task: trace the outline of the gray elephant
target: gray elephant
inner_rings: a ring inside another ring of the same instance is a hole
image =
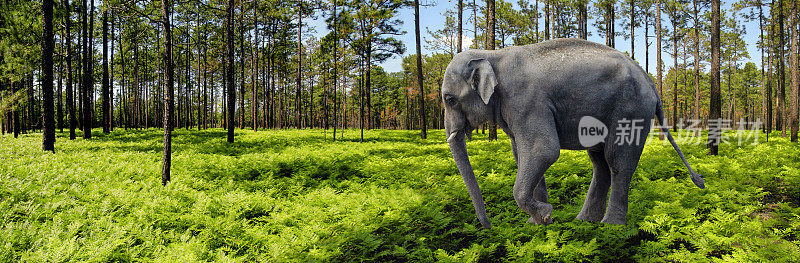
[[[551,224],[552,205],[549,205],[544,173],[559,158],[560,149],[586,150],[593,164],[593,175],[585,201],[577,219],[615,224],[626,224],[628,205],[629,186],[644,146],[654,116],[663,124],[662,104],[651,79],[638,64],[622,53],[606,46],[579,39],[558,39],[525,46],[520,46],[491,51],[470,50],[456,55],[446,69],[441,93],[445,104],[445,130],[452,155],[467,187],[480,223],[487,229],[491,227],[486,214],[483,198],[468,158],[465,139],[477,125],[488,122],[497,124],[510,138],[518,170],[512,194],[519,207],[531,216],[527,223]],[[700,188],[704,188],[703,177],[692,170],[667,128],[661,128],[690,172],[692,181]]]

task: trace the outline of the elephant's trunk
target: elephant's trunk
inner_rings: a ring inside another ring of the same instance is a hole
[[[486,214],[484,201],[468,157],[467,153],[465,137],[466,132],[464,128],[459,130],[455,130],[450,134],[448,134],[448,141],[452,155],[460,172],[468,190],[470,196],[478,218],[483,227],[487,229],[491,228],[491,224],[488,219]]]

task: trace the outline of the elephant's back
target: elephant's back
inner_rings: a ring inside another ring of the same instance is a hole
[[[595,52],[599,53],[612,52],[619,52],[617,50],[604,45],[582,39],[570,38],[560,38],[540,42],[533,44],[522,46],[530,51],[539,55],[558,54],[581,52]]]
[[[578,141],[573,132],[577,130],[580,120],[587,115],[598,119],[610,127],[620,119],[634,119],[649,120],[655,113],[658,97],[650,78],[639,65],[624,53],[603,45],[579,39],[557,39],[519,48],[514,60],[518,63],[525,59],[535,65],[521,72],[529,78],[525,85],[518,85],[522,90],[536,90],[536,95],[531,101],[544,99],[549,102],[548,108],[554,115],[562,147],[569,149],[580,149],[582,145],[569,143]]]

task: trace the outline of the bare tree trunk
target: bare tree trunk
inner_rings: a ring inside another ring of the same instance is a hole
[[[636,60],[636,47],[632,44],[636,42],[636,32],[633,30],[636,29],[636,5],[636,1],[634,0],[628,0],[630,4],[631,12],[631,59]]]
[[[297,68],[296,89],[295,111],[296,117],[295,128],[302,128],[301,123],[301,112],[302,108],[301,99],[302,67],[302,30],[303,24],[302,20],[303,16],[302,4],[302,0],[299,1],[298,8],[298,48],[297,52],[298,60]]]
[[[87,12],[88,8],[87,4],[87,0],[83,0],[83,5],[82,15],[83,31],[83,78],[81,92],[81,99],[82,107],[81,111],[82,115],[81,117],[82,121],[81,121],[84,139],[91,139],[91,133],[90,106],[88,105],[89,97],[89,93],[88,91],[91,87],[91,61],[90,57],[91,53],[89,50],[90,44],[88,43],[90,38],[89,33],[91,30],[87,21]]]
[[[657,0],[656,5],[656,39],[657,37],[656,43],[657,49],[656,53],[657,67],[657,83],[659,96],[661,99],[663,106],[663,78],[662,72],[663,62],[661,57],[662,49],[662,38],[661,15],[661,0]],[[665,139],[663,133],[659,131],[659,137],[661,140]],[[663,126],[667,124],[663,123],[659,124]]]
[[[478,27],[477,14],[477,9],[476,0],[472,0],[473,13],[473,25],[474,29],[473,34],[473,44],[474,42],[476,48],[480,48],[480,45],[477,43],[480,43],[477,38]],[[538,37],[538,23],[537,25],[537,39]],[[538,4],[538,0],[537,0],[537,4]]]
[[[245,55],[246,53],[244,49],[245,43],[244,30],[245,32],[244,21],[244,2],[240,2],[240,20],[239,18],[240,26],[239,24],[240,32],[240,70],[239,91],[239,128],[244,130],[245,118],[245,107],[244,103],[245,91]]]
[[[791,10],[792,14],[791,21],[791,42],[790,57],[792,66],[791,77],[790,102],[790,118],[789,122],[790,130],[790,139],[793,143],[798,141],[798,85],[800,85],[799,80],[798,71],[800,67],[798,65],[798,55],[797,51],[798,47],[798,13],[796,0],[791,0]]]
[[[672,20],[673,28],[673,48],[674,54],[673,58],[674,64],[675,76],[673,92],[673,115],[672,126],[674,132],[677,132],[677,115],[678,103],[677,99],[678,87],[678,71],[679,73],[678,66],[678,51],[677,26],[676,28],[677,20]]]
[[[419,87],[420,91],[419,97],[420,107],[420,123],[421,139],[426,139],[427,135],[426,124],[427,124],[425,106],[424,95],[423,76],[421,55],[421,46],[420,35],[419,0],[414,0],[415,16],[415,28],[416,50],[416,55],[417,83]],[[492,2],[492,4],[494,0],[487,0],[487,3]]]
[[[227,94],[227,113],[226,111],[227,142],[232,144],[234,141],[234,130],[235,128],[234,123],[235,99],[234,68],[234,52],[233,39],[234,31],[233,33],[234,8],[235,0],[228,0],[226,27],[226,47],[227,55],[226,63],[227,71],[225,72],[226,76]]]
[[[545,26],[545,40],[549,40],[551,38],[550,29],[550,3],[548,3],[552,0],[544,0],[544,6]],[[489,5],[488,1],[492,1],[493,2],[495,0],[487,0],[487,9]],[[494,8],[491,8],[492,11],[487,11],[487,13],[492,12]],[[494,14],[491,14],[491,18],[493,19]],[[488,22],[489,20],[487,16],[487,18],[487,23],[490,23]],[[494,5],[492,2],[492,6]],[[493,31],[492,34],[494,33]]]
[[[258,86],[258,78],[259,74],[258,70],[259,66],[258,53],[258,11],[258,1],[256,0],[254,3],[255,7],[253,12],[254,26],[254,50],[252,53],[253,65],[253,69],[254,73],[252,78],[251,109],[252,127],[254,131],[258,131]]]
[[[457,41],[458,41],[457,46],[457,53],[460,53],[462,50],[462,45],[463,25],[463,0],[458,0],[458,7],[457,5],[458,13],[458,25],[457,30],[458,34]]]
[[[693,4],[694,12],[693,11],[694,19],[694,72],[695,76],[694,85],[694,113],[693,117],[695,121],[700,121],[700,114],[699,116],[700,108],[700,56],[699,52],[700,48],[699,34],[698,29],[700,26],[698,17],[699,13],[698,8],[698,0],[693,0]],[[700,127],[695,128],[695,136],[700,136]]]
[[[645,45],[645,70],[648,74],[649,76],[649,44],[650,46],[649,39],[649,25],[648,21],[650,16],[650,12],[645,12],[644,25],[645,23],[645,35],[644,39]]]
[[[172,121],[174,82],[173,77],[174,73],[172,55],[172,32],[170,20],[170,14],[171,2],[168,0],[162,0],[162,20],[164,31],[164,52],[162,58],[164,62],[165,68],[166,91],[164,93],[164,104],[163,127],[164,131],[163,146],[162,179],[162,185],[166,185],[170,180],[171,156],[171,139]]]
[[[110,126],[111,121],[110,112],[109,76],[108,59],[108,28],[108,16],[107,18],[108,11],[103,11],[103,26],[102,30],[103,46],[103,64],[102,95],[103,103],[102,101],[103,115],[103,133],[110,133]]]
[[[338,31],[337,2],[336,0],[332,0],[333,6],[333,30],[334,38],[333,61],[333,123],[333,141],[336,141],[336,135],[337,127],[339,123],[337,116],[337,102],[338,70],[338,51],[339,47],[338,40]]]
[[[779,43],[778,54],[778,73],[779,77],[778,88],[778,105],[776,117],[776,129],[780,129],[782,132],[782,137],[786,138],[785,119],[785,80],[784,47],[785,47],[784,40],[784,31],[783,0],[778,0],[778,22],[779,26],[778,39]]]
[[[487,50],[495,50],[495,0],[487,0],[487,25]],[[493,116],[489,125],[490,127],[489,140],[497,140],[497,127],[493,120]],[[546,25],[547,37],[549,40],[549,25]],[[550,0],[546,0],[546,10],[548,10],[547,2]],[[546,24],[549,23],[549,19],[550,18],[546,19]]]
[[[53,21],[53,10],[54,0],[43,0],[42,7],[43,21],[43,40],[41,45],[42,51],[42,73],[43,77],[42,82],[43,104],[42,108],[43,112],[42,116],[43,132],[43,150],[54,152],[55,134],[53,92],[53,62],[54,44]]]
[[[63,117],[63,86],[64,68],[63,64],[65,59],[64,52],[65,37],[62,33],[60,49],[61,47],[61,55],[59,60],[58,77],[58,84],[56,105],[57,117],[57,126],[60,130],[62,133],[64,128]],[[5,130],[1,128],[0,129],[5,135]],[[3,117],[3,113],[0,113],[0,117]],[[0,87],[3,85],[0,81]],[[0,96],[0,100],[2,100],[2,96]]]
[[[709,122],[721,119],[720,82],[720,0],[711,0],[712,13],[711,44],[711,80],[710,99]],[[718,155],[718,141],[721,130],[720,125],[709,125],[709,136],[707,144],[710,155]]]
[[[66,24],[67,62],[66,84],[67,102],[67,109],[69,117],[70,140],[74,140],[77,136],[75,131],[77,123],[75,113],[75,101],[73,87],[73,81],[72,62],[73,62],[71,29],[72,25],[71,16],[70,17],[71,12],[69,0],[63,0],[66,12],[65,17]]]

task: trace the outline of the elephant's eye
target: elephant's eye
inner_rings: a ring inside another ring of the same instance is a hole
[[[450,106],[454,106],[457,102],[456,98],[451,95],[447,95],[446,97],[445,95],[445,102]]]

